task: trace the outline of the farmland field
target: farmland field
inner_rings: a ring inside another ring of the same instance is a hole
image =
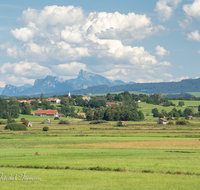
[[[66,118],[71,123],[68,125],[60,125],[52,118],[50,124],[41,124],[45,117],[24,116],[33,122],[33,127],[28,129],[28,131],[8,131],[4,130],[4,125],[0,125],[0,185],[1,189],[100,189],[200,189],[200,123],[198,119],[185,126],[167,125],[160,125],[156,124],[156,120],[137,122],[127,122],[128,125],[124,127],[115,127],[116,122],[111,122],[95,125],[83,120],[78,119]],[[43,126],[49,126],[49,131],[42,131]],[[27,178],[32,178],[34,181],[25,180]],[[24,180],[21,180],[25,174]],[[14,175],[16,180],[7,180],[14,179]]]

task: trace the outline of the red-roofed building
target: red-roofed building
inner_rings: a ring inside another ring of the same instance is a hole
[[[188,116],[189,120],[192,120],[193,118],[193,116]]]
[[[167,124],[167,120],[163,118],[159,118],[157,121],[157,124]]]
[[[43,116],[58,117],[59,115],[58,110],[53,110],[49,109],[47,110],[36,110],[34,115],[37,116]]]
[[[128,124],[124,121],[120,121],[119,120],[118,125],[126,125]]]

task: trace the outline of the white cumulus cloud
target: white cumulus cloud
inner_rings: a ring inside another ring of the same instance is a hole
[[[41,77],[43,76],[52,74],[51,70],[46,67],[42,66],[37,63],[33,62],[29,62],[25,61],[23,62],[16,63],[10,64],[12,63],[6,63],[1,66],[0,69],[1,74],[5,75],[6,74],[17,76],[36,77]]]
[[[6,43],[0,45],[2,52],[8,56],[17,59],[22,58],[28,60],[27,69],[23,62],[12,64],[4,64],[1,69],[1,72],[13,74],[19,76],[18,67],[22,66],[21,76],[33,76],[35,73],[35,77],[40,76],[40,72],[34,71],[33,67],[38,68],[43,71],[43,76],[52,73],[64,76],[68,75],[73,76],[77,75],[80,69],[84,69],[99,73],[104,73],[107,77],[109,72],[118,72],[108,77],[113,78],[120,78],[126,81],[135,80],[139,77],[145,76],[147,71],[152,71],[170,67],[171,63],[166,61],[160,62],[143,47],[133,46],[131,45],[134,40],[141,40],[159,34],[167,29],[163,26],[152,22],[150,17],[145,14],[136,14],[134,13],[122,14],[118,12],[113,13],[101,12],[91,12],[86,14],[81,7],[67,6],[47,6],[40,10],[27,8],[17,20],[18,27],[10,31],[17,43]],[[170,52],[161,47],[157,54],[164,56]],[[167,1],[173,8],[177,6],[179,1],[177,0],[173,3]],[[150,76],[156,73],[149,73],[149,80],[157,80]],[[135,75],[132,74],[135,69],[137,71]],[[32,74],[28,71],[32,70]]]
[[[169,55],[170,53],[170,51],[167,51],[165,48],[158,45],[155,49],[156,49],[156,53],[155,54],[162,57],[166,55]]]
[[[72,63],[68,63],[56,65],[52,66],[52,70],[58,75],[76,76],[77,76],[80,70],[81,69],[85,70],[86,69],[86,65],[82,63],[76,62],[70,62]]]
[[[170,19],[172,15],[174,10],[178,7],[179,3],[183,2],[181,1],[183,0],[159,0],[156,4],[155,10],[157,13],[160,20],[165,21],[169,20]]]
[[[183,9],[187,15],[195,18],[199,20],[200,20],[200,0],[193,0],[195,1],[191,4],[187,4],[183,5]]]
[[[187,39],[190,40],[200,42],[200,35],[198,30],[196,30],[187,35]]]

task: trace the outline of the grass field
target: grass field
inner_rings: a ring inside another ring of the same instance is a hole
[[[84,189],[182,189],[200,189],[200,121],[196,119],[186,126],[166,125],[156,125],[156,120],[139,122],[127,122],[129,126],[123,127],[113,127],[117,122],[111,122],[95,125],[83,120],[78,119],[66,118],[71,123],[68,125],[60,125],[51,118],[51,124],[40,124],[47,118],[42,117],[24,116],[33,123],[33,128],[28,128],[28,131],[5,131],[3,125],[0,125],[0,185],[1,189]],[[42,131],[43,126],[48,126],[50,131],[44,132]],[[34,179],[33,181],[24,179]],[[24,174],[26,177],[22,180]]]

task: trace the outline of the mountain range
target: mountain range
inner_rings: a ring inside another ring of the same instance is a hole
[[[196,79],[186,79],[179,82],[170,82],[148,83],[136,83],[132,82],[126,83],[120,80],[112,81],[100,75],[89,72],[88,71],[80,70],[77,79],[63,80],[58,77],[48,75],[45,79],[39,79],[35,80],[34,86],[26,85],[19,87],[11,85],[6,85],[2,92],[2,96],[39,96],[42,92],[46,96],[58,95],[62,95],[66,94],[70,91],[74,95],[90,93],[93,94],[97,94],[118,92],[125,91],[134,91],[148,94],[157,93],[177,93],[196,92],[200,92],[200,78]]]
[[[28,84],[18,87],[10,84],[6,85],[2,92],[2,95],[11,96],[18,96],[37,95],[42,93],[46,94],[47,93],[51,93],[63,91],[71,91],[81,89],[85,89],[89,87],[94,86],[104,85],[109,86],[123,85],[127,84],[120,80],[112,81],[100,75],[89,72],[88,71],[80,70],[77,79],[63,80],[56,76],[48,76],[44,79],[39,79],[35,80],[34,85],[32,86]]]

